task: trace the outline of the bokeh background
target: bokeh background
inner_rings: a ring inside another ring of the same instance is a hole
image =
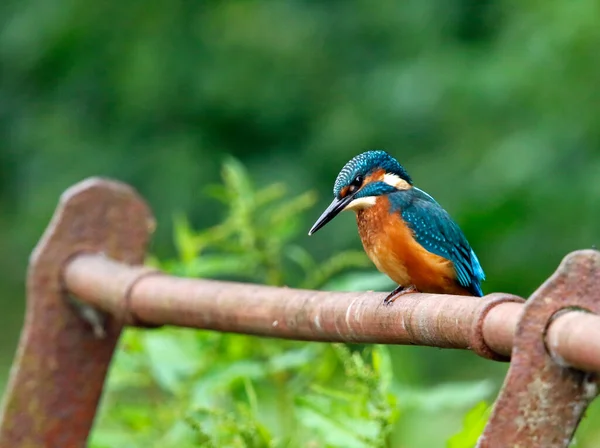
[[[324,1],[290,0],[162,1],[3,0],[0,4],[0,248],[0,301],[0,381],[4,385],[23,319],[24,277],[29,254],[47,224],[63,190],[88,176],[108,176],[133,184],[149,202],[159,222],[151,252],[163,258],[173,255],[172,216],[184,212],[197,229],[219,222],[219,205],[204,194],[204,186],[218,181],[221,163],[228,154],[237,157],[248,169],[257,185],[286,182],[291,195],[313,189],[319,195],[318,205],[303,224],[307,229],[331,199],[331,188],[337,172],[349,158],[367,149],[384,148],[401,161],[419,186],[434,196],[462,226],[487,272],[484,292],[503,291],[528,296],[555,268],[568,251],[597,245],[600,219],[600,51],[600,3],[594,0],[430,0]],[[490,379],[499,385],[506,366],[478,360],[470,353],[400,346],[394,353],[411,361],[403,366],[405,378],[425,386],[455,381]],[[349,214],[301,244],[319,259],[341,250],[361,247],[353,219]]]

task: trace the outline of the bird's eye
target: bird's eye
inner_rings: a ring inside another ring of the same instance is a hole
[[[351,183],[349,187],[349,191],[352,192],[354,192],[359,189],[362,184],[364,180],[363,176],[359,175],[357,175]]]

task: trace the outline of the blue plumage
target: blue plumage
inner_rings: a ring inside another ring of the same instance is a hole
[[[339,197],[343,187],[349,185],[358,174],[364,177],[376,169],[382,169],[389,173],[395,174],[410,184],[412,184],[412,180],[402,165],[395,159],[386,152],[381,150],[374,150],[365,152],[356,156],[346,163],[338,175],[334,184],[333,193],[335,197]]]
[[[356,193],[355,197],[358,198],[373,196],[379,196],[395,192],[396,188],[384,182],[374,182],[366,185],[362,188]]]
[[[477,257],[460,228],[443,208],[428,194],[415,187],[408,190],[397,191],[389,194],[391,213],[401,213],[402,218],[414,233],[416,241],[428,251],[452,261],[459,284],[467,289],[476,296],[482,296],[483,294],[480,284],[485,279],[485,275]]]
[[[368,255],[378,268],[399,285],[384,300],[385,305],[391,303],[400,295],[416,291],[436,293],[483,296],[481,285],[485,275],[477,257],[462,231],[449,215],[431,196],[414,186],[411,178],[401,164],[385,151],[367,151],[352,158],[339,172],[333,188],[334,198],[309,231],[310,236],[324,226],[342,211],[351,209],[355,212],[362,243]],[[452,264],[439,263],[440,258],[447,260]],[[389,200],[389,208],[385,205]]]

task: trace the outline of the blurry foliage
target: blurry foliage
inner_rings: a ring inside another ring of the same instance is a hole
[[[123,336],[109,375],[107,389],[91,442],[92,448],[131,447],[216,447],[320,447],[361,448],[398,446],[392,441],[394,428],[402,413],[430,407],[462,409],[490,394],[490,389],[484,385],[462,384],[425,392],[395,388],[389,349],[384,346],[353,348],[340,344],[308,343],[184,329],[163,328],[155,330],[128,329]],[[276,184],[256,191],[240,162],[231,159],[222,167],[223,184],[209,188],[228,208],[222,223],[206,230],[194,231],[179,216],[175,234],[179,258],[162,262],[154,257],[150,262],[173,274],[234,278],[276,285],[285,284],[287,267],[301,266],[305,280],[299,283],[319,285],[343,270],[364,267],[364,254],[340,254],[318,265],[292,241],[298,232],[299,215],[311,204],[312,196],[309,192],[289,199],[281,186]],[[474,431],[467,420],[465,430]],[[293,249],[294,257],[286,256]]]
[[[462,431],[451,437],[448,441],[447,448],[471,448],[475,446],[479,437],[483,431],[488,420],[491,411],[491,407],[487,402],[482,401],[472,408],[466,415],[464,419]]]
[[[353,219],[341,215],[324,233],[292,243],[293,227],[306,230],[330,199],[331,185],[342,164],[363,149],[386,148],[403,163],[418,185],[434,196],[462,226],[486,270],[485,292],[504,291],[526,296],[551,274],[567,251],[599,244],[600,198],[600,118],[598,49],[600,2],[590,0],[520,0],[357,0],[335,1],[278,0],[164,1],[2,0],[0,6],[0,245],[7,256],[0,257],[3,337],[0,343],[1,381],[8,373],[22,320],[24,284],[28,255],[46,226],[63,190],[87,176],[110,176],[134,185],[149,202],[160,224],[151,249],[160,260],[170,260],[177,248],[177,262],[163,262],[173,272],[344,290],[388,289],[394,285],[372,271],[343,273],[345,257],[320,262],[332,254],[361,249]],[[389,346],[394,373],[410,389],[394,387],[400,407],[417,402],[395,422],[407,447],[430,447],[457,428],[456,414],[470,405],[443,383],[488,379],[496,389],[506,366],[482,360],[466,352]],[[214,197],[224,197],[222,186],[209,196],[201,194],[206,185],[216,182],[224,153],[238,157],[260,185],[286,184],[257,194],[258,207],[273,194],[305,211],[315,198],[308,190],[319,192],[314,208],[288,222],[271,214],[252,218],[269,225],[236,231],[233,221],[219,221]],[[600,406],[595,405],[578,434],[579,446],[593,446],[600,433]],[[267,234],[272,224],[291,227],[277,240]],[[205,233],[190,230],[214,227],[209,234],[182,248],[182,240]],[[282,259],[283,270],[263,263],[267,253]],[[227,247],[228,234],[238,247]],[[149,371],[143,371],[143,378],[153,381]],[[241,245],[251,249],[240,256]],[[141,399],[129,388],[132,400]]]
[[[239,157],[261,181],[283,180],[292,191],[314,188],[320,191],[318,209],[325,204],[335,175],[349,158],[365,149],[386,148],[405,165],[417,183],[443,204],[463,227],[489,276],[484,291],[502,290],[526,296],[550,274],[567,251],[598,244],[600,185],[592,181],[600,170],[600,103],[596,86],[600,73],[597,55],[599,3],[595,0],[581,0],[575,9],[569,0],[482,0],[378,0],[316,1],[307,0],[190,2],[157,0],[125,2],[112,0],[92,5],[81,0],[27,1],[4,0],[0,8],[0,243],[15,259],[0,258],[0,278],[14,289],[20,284],[29,251],[46,224],[61,191],[88,175],[109,175],[135,185],[150,202],[161,224],[169,221],[173,210],[182,210],[198,228],[215,224],[207,200],[196,193],[215,179],[223,152]],[[357,244],[355,228],[342,219],[330,237],[307,241],[306,246],[318,259]],[[169,225],[159,227],[155,250],[165,256],[172,256]]]
[[[343,251],[318,264],[303,247],[290,241],[301,229],[302,221],[298,219],[298,215],[314,205],[317,196],[312,191],[290,198],[289,189],[282,183],[273,184],[259,190],[255,189],[244,168],[236,159],[231,158],[223,166],[222,172],[223,184],[208,186],[207,192],[226,206],[228,211],[226,219],[218,225],[199,232],[193,231],[185,217],[179,214],[175,220],[175,241],[179,259],[163,263],[160,267],[178,275],[205,277],[232,277],[242,280],[250,280],[260,283],[280,286],[293,284],[295,278],[301,278],[297,286],[311,289],[321,287],[333,276],[349,268],[370,267],[371,263],[363,251]],[[301,271],[289,279],[285,275],[294,268]]]

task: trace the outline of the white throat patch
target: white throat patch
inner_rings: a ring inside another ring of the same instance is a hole
[[[370,196],[366,197],[363,197],[352,200],[343,210],[350,210],[357,211],[367,209],[375,205],[376,201],[376,196]]]

